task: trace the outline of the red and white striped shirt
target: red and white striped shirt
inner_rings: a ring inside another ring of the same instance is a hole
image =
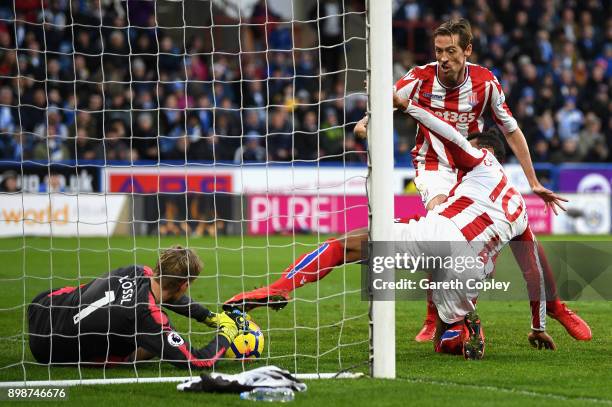
[[[519,127],[505,101],[505,97],[501,85],[493,73],[486,68],[475,64],[466,63],[465,81],[452,89],[443,85],[437,75],[438,63],[434,62],[429,64],[413,68],[395,84],[395,90],[402,99],[412,100],[443,118],[460,133],[465,137],[470,133],[482,131],[484,124],[483,113],[486,107],[490,107],[493,118],[501,130],[505,134],[515,131]],[[446,153],[434,154],[420,125],[417,130],[416,143],[412,151],[413,161],[417,173],[424,170],[431,171],[437,171],[441,163],[439,157],[443,157]]]
[[[432,209],[434,213],[447,218],[454,223],[468,242],[478,242],[482,244],[478,249],[482,255],[486,255],[486,273],[492,271],[496,257],[503,246],[513,240],[513,250],[519,261],[528,264],[526,268],[522,268],[531,299],[532,329],[545,330],[546,300],[544,278],[535,237],[529,228],[526,205],[521,195],[508,179],[502,166],[490,151],[473,147],[462,134],[457,131],[454,126],[428,109],[410,100],[406,111],[419,123],[419,130],[429,147],[429,155],[436,157],[441,167],[458,169],[457,184],[452,188],[446,201]]]
[[[467,241],[495,241],[504,244],[524,232],[528,225],[525,201],[509,181],[502,166],[490,151],[473,147],[451,124],[439,117],[430,110],[410,100],[407,111],[419,124],[420,131],[429,146],[430,154],[435,155],[441,165],[458,169],[458,182],[452,189],[447,200],[432,210],[437,213],[450,219],[460,230]]]

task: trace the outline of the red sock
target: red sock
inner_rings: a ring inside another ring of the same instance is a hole
[[[428,288],[426,292],[427,296],[427,308],[426,321],[432,321],[435,323],[437,316],[437,309],[432,299],[432,289]],[[427,274],[429,275],[427,277],[430,282],[431,280],[431,274]]]
[[[561,307],[562,303],[558,298],[557,299],[549,301],[546,302],[546,309],[548,314],[555,314],[557,310]]]
[[[282,277],[270,285],[270,288],[286,290],[291,291],[304,285],[321,279],[331,272],[333,268],[344,263],[344,247],[337,239],[331,238],[325,242],[315,250],[301,256],[289,267],[284,271]]]
[[[428,299],[427,300],[427,311],[426,320],[431,321],[435,323],[437,315],[437,309],[435,304],[434,303],[431,299],[431,289],[428,289],[427,294]]]
[[[546,298],[552,307],[559,303],[554,275],[543,248],[540,242],[537,242],[537,250],[535,250],[532,243],[535,238],[529,228],[522,234],[511,241],[511,247],[515,257],[524,275],[527,282],[531,282],[532,292],[529,293],[531,300],[535,300],[540,297],[539,292],[535,292],[535,289],[539,289],[539,269],[538,264],[541,268],[544,281]]]
[[[538,242],[538,254],[541,266],[542,266],[544,278],[546,294],[547,304],[551,304],[553,306],[560,303],[558,296],[555,278],[551,267],[549,263],[543,247],[541,243],[542,242]]]

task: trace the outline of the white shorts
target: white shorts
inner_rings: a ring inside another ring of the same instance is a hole
[[[429,171],[419,170],[418,175],[414,180],[415,185],[419,192],[423,203],[426,208],[429,201],[440,194],[448,196],[450,191],[457,182],[457,172],[447,168],[442,168],[437,171]]]
[[[395,223],[393,228],[392,239],[395,243],[395,253],[406,253],[415,257],[424,255],[431,256],[450,256],[455,259],[461,256],[469,256],[475,258],[477,254],[454,223],[447,218],[430,211],[425,217],[405,223]],[[467,289],[466,279],[481,281],[486,277],[485,270],[481,268],[468,269],[458,273],[456,268],[439,270],[431,274],[430,281],[436,283],[454,280],[462,281],[462,287],[432,289],[432,300],[436,306],[441,320],[448,324],[462,320],[467,313],[476,309],[473,302],[478,295],[477,289]],[[444,242],[458,242],[455,244],[449,244]],[[422,278],[426,278],[425,273]]]

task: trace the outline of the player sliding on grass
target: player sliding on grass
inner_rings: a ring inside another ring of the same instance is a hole
[[[545,301],[539,302],[543,295],[543,272],[532,250],[521,250],[521,247],[536,246],[536,240],[528,225],[525,202],[520,194],[509,182],[500,163],[504,155],[503,142],[492,133],[474,133],[467,139],[452,126],[429,110],[412,101],[394,97],[394,105],[412,116],[419,123],[421,130],[429,142],[431,154],[443,165],[456,167],[462,175],[445,202],[438,205],[421,218],[414,217],[406,223],[395,223],[388,240],[401,243],[396,250],[417,258],[423,253],[434,256],[438,255],[436,247],[428,242],[439,241],[443,235],[445,241],[463,242],[463,246],[483,248],[487,259],[487,267],[473,274],[481,279],[491,270],[497,254],[506,243],[514,240],[527,270],[526,277],[529,295],[539,306],[532,307],[533,323],[529,339],[532,345],[555,349],[554,341],[545,331]],[[292,290],[325,277],[336,265],[363,260],[362,245],[368,238],[368,229],[359,229],[339,238],[329,239],[313,252],[304,255],[286,270],[280,278],[269,286],[235,296],[225,303],[229,306],[238,306],[248,309],[261,305],[283,306]],[[461,353],[470,358],[481,358],[484,353],[484,339],[478,318],[474,313],[476,292],[458,288],[433,292],[432,299],[437,308],[436,319],[439,334],[433,339],[436,352]],[[270,300],[278,300],[276,304],[269,304]],[[455,270],[445,270],[451,275]]]
[[[247,324],[241,314],[213,313],[184,295],[202,269],[202,264],[197,254],[192,250],[176,246],[162,251],[154,270],[141,266],[130,266],[118,269],[79,287],[67,287],[40,293],[28,307],[29,343],[32,354],[38,362],[67,364],[86,363],[119,363],[150,359],[156,356],[179,367],[210,368],[223,355],[238,334]],[[218,334],[208,345],[199,349],[193,347],[174,330],[166,314],[160,306],[218,329]]]
[[[484,121],[482,115],[488,109],[522,167],[532,191],[544,200],[548,208],[557,214],[557,207],[564,209],[561,201],[567,201],[542,186],[536,177],[525,138],[505,101],[505,97],[501,85],[493,73],[481,66],[467,62],[472,52],[472,41],[471,26],[466,19],[446,21],[434,31],[434,48],[437,62],[413,68],[395,84],[395,89],[399,98],[412,100],[429,109],[447,121],[464,136],[474,132],[483,131]],[[416,170],[415,184],[420,193],[426,209],[430,210],[444,202],[461,174],[456,165],[445,165],[433,151],[424,129],[420,125],[417,130],[416,143],[412,153],[414,166]],[[591,331],[589,326],[563,303],[558,298],[553,274],[542,247],[537,245],[538,256],[543,268],[547,293],[547,311],[549,316],[558,320],[576,340],[591,340]],[[435,306],[429,299],[424,326],[414,339],[420,342],[431,340],[435,332]],[[520,267],[525,272],[528,265],[520,255],[515,254]]]

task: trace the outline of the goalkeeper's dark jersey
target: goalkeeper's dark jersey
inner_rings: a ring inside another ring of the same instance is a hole
[[[206,347],[195,349],[173,329],[165,312],[157,305],[150,288],[151,269],[143,266],[131,266],[118,269],[79,287],[67,287],[38,294],[28,308],[30,347],[35,358],[42,363],[120,362],[129,361],[132,353],[140,347],[177,366],[183,367],[204,368],[211,367],[223,354],[230,344],[225,337],[218,335]],[[164,308],[195,319],[201,322],[211,313],[207,309],[185,296],[173,304],[163,304]]]

